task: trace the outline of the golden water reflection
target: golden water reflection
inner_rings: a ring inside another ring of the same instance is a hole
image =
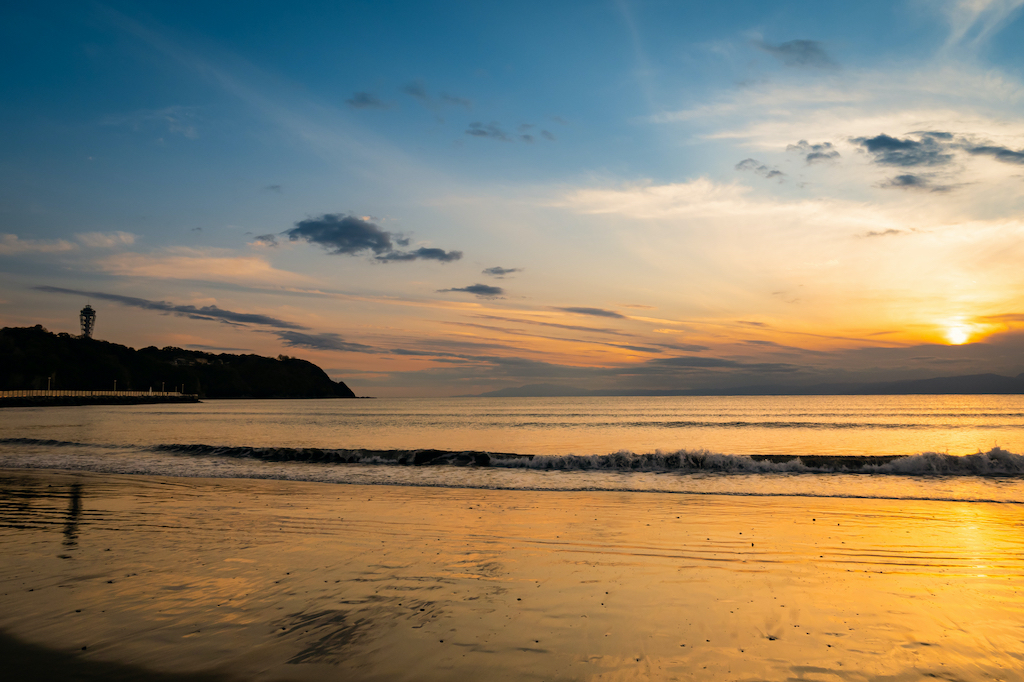
[[[1016,504],[431,489],[244,481],[215,481],[13,472],[0,476],[0,546],[2,554],[0,629],[22,640],[91,661],[115,661],[167,672],[215,671],[245,679],[628,679],[961,679],[1020,679],[1024,652],[1024,506]]]

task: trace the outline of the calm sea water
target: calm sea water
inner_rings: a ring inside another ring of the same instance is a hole
[[[265,478],[330,482],[485,488],[581,490],[632,490],[669,493],[980,500],[1024,504],[1024,396],[818,396],[810,397],[679,397],[495,398],[268,401],[223,400],[184,405],[17,408],[0,412],[0,468],[40,468],[197,477]],[[877,463],[842,461],[851,456],[883,457]],[[790,461],[764,461],[763,455],[801,457]]]

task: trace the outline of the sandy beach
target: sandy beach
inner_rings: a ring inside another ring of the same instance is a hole
[[[1,624],[5,679],[202,679],[242,680],[663,679],[1024,680],[1024,507],[1006,504],[602,492],[498,491],[6,470],[0,472]]]

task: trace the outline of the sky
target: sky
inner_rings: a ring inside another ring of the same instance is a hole
[[[541,383],[590,390],[664,390],[896,380],[991,372],[1016,376],[1024,365],[1024,0],[866,0],[859,3],[631,0],[495,3],[463,2],[61,2],[4,3],[0,15],[0,324],[78,334],[78,312],[87,302],[97,310],[96,337],[138,348],[150,346],[307,358],[363,396],[452,396]]]

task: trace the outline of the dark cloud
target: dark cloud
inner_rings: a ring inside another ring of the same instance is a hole
[[[296,227],[284,232],[291,241],[303,240],[321,246],[333,254],[354,254],[364,251],[373,251],[376,255],[393,251],[393,246],[390,233],[382,230],[375,224],[357,217],[339,214],[325,214],[317,218],[312,218],[296,223]]]
[[[407,252],[393,251],[389,253],[376,256],[376,260],[385,262],[396,261],[429,260],[435,260],[441,262],[449,262],[461,259],[463,255],[461,251],[444,251],[443,249],[435,248],[422,247],[413,251]]]
[[[1010,149],[1002,146],[987,145],[981,146],[966,147],[966,150],[973,155],[987,155],[1003,162],[1024,165],[1024,150],[1019,151]]]
[[[471,110],[473,105],[472,101],[468,99],[444,93],[440,93],[439,99],[444,103],[464,107],[468,110]]]
[[[776,45],[772,45],[763,41],[755,44],[761,49],[779,59],[784,65],[792,67],[819,68],[830,69],[838,66],[822,47],[822,43],[811,40],[794,40]]]
[[[340,214],[326,214],[296,223],[296,227],[283,233],[292,241],[303,240],[323,247],[330,253],[338,255],[355,255],[372,251],[376,260],[382,262],[422,260],[433,260],[448,262],[460,259],[463,254],[459,251],[445,251],[441,249],[422,247],[411,252],[397,251],[394,245],[408,246],[409,238],[382,230],[376,224],[358,217]]]
[[[479,122],[472,122],[464,133],[476,137],[495,139],[503,141],[509,141],[508,135],[501,129],[497,123],[484,124]]]
[[[924,176],[912,174],[902,174],[888,179],[879,186],[883,188],[889,188],[911,190],[920,190],[932,192],[946,192],[953,188],[947,185],[935,185],[930,178]]]
[[[267,185],[262,188],[264,192],[270,192],[281,193],[283,190],[283,186],[279,184],[270,184],[272,185]]]
[[[101,292],[90,292],[46,286],[40,286],[33,289],[44,292],[74,295],[114,302],[122,305],[200,320],[217,321],[235,325],[261,325],[286,330],[302,330],[306,327],[261,314],[243,313],[221,309],[215,305],[199,307],[188,305],[177,305],[164,301],[156,301]]]
[[[819,162],[824,162],[833,161],[839,158],[840,154],[834,147],[832,143],[828,142],[817,144],[811,144],[806,140],[801,140],[795,145],[791,144],[787,146],[786,151],[799,153],[804,156],[805,160],[808,165]]]
[[[427,101],[429,97],[423,82],[419,80],[416,80],[402,87],[402,92],[423,101]]]
[[[583,307],[556,307],[552,309],[582,315],[622,319],[626,319],[626,316],[616,312],[599,308]]]
[[[550,132],[546,130],[541,130],[541,135],[546,139],[550,141],[556,141],[556,137]]]
[[[904,234],[903,231],[894,228],[890,228],[882,231],[870,231],[861,236],[866,237],[878,237],[895,236],[899,235]]]
[[[307,349],[352,352],[374,353],[382,352],[372,347],[362,344],[346,342],[338,335],[333,333],[306,333],[295,331],[278,331],[273,333],[287,346]]]
[[[345,101],[354,108],[369,108],[386,109],[390,106],[383,102],[371,93],[363,92],[357,92],[349,99]]]
[[[453,288],[437,290],[439,293],[456,292],[470,293],[482,298],[492,298],[503,295],[504,291],[501,287],[497,287],[483,284],[476,284],[458,288]]]
[[[278,243],[277,236],[273,234],[265,234],[254,237],[254,241],[270,247],[277,247]]]
[[[872,154],[876,163],[884,165],[904,167],[923,166],[938,166],[950,163],[954,156],[949,153],[948,133],[927,133],[914,133],[919,136],[918,140],[897,138],[884,134],[871,138],[856,138],[851,141],[860,145]]]
[[[777,169],[773,169],[763,164],[752,158],[748,158],[736,164],[735,169],[741,171],[749,171],[768,179],[777,179],[781,182],[786,174]]]
[[[485,269],[481,273],[499,278],[501,278],[507,275],[522,271],[522,268],[506,268],[498,266]]]
[[[535,141],[535,137],[533,135],[527,134],[523,134],[519,136],[521,140],[527,143],[532,143]]]

